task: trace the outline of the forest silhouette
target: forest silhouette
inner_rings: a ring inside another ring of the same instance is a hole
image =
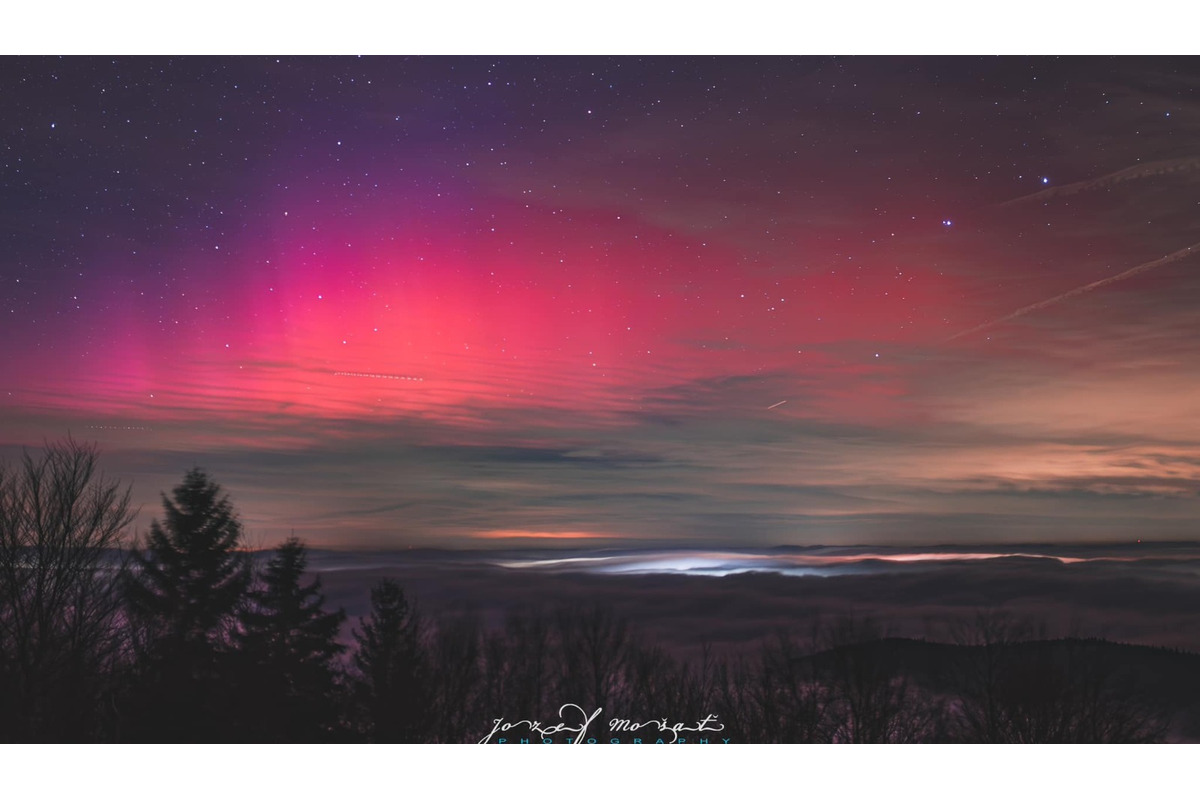
[[[634,741],[633,735],[610,736],[604,720],[666,720],[690,725],[709,717],[722,727],[708,741],[810,743],[998,742],[1162,742],[1172,728],[1175,698],[1154,694],[1132,663],[1146,663],[1146,650],[1095,639],[1049,639],[1031,623],[1000,611],[984,611],[950,631],[947,643],[895,638],[871,619],[850,617],[811,621],[742,652],[683,659],[646,639],[605,606],[546,605],[509,612],[499,625],[486,626],[478,613],[425,616],[395,580],[384,578],[370,589],[370,613],[350,622],[340,609],[327,609],[320,579],[307,573],[307,547],[294,537],[268,553],[251,553],[229,495],[201,469],[192,469],[162,502],[162,512],[144,540],[122,550],[123,537],[134,516],[128,490],[99,473],[97,447],[67,439],[0,471],[0,740],[12,742],[325,742],[466,743],[487,740],[499,721],[559,723],[563,704],[604,712],[592,735],[599,741]],[[1196,655],[1162,650],[1154,656],[1194,675]],[[570,731],[544,736],[511,736],[505,741],[569,741]],[[660,728],[646,727],[644,741],[658,741]]]

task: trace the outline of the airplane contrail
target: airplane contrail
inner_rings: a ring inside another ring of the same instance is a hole
[[[152,431],[154,428],[143,426],[129,426],[107,425],[88,425],[87,428],[94,430],[127,430],[148,431]]]
[[[339,372],[332,373],[336,376],[357,377],[379,379],[401,380],[412,381],[423,381],[423,378],[419,377],[407,376],[388,374],[361,373],[353,372]]]
[[[1124,280],[1200,252],[1200,243],[1181,249],[1155,260],[1138,265],[1115,275],[1104,278],[1042,301],[1021,308],[1005,316],[990,321],[950,336],[946,341],[953,341],[990,328],[1116,282]]]
[[[1181,158],[1137,164],[1121,170],[1094,178],[1049,188],[1030,194],[1020,196],[998,204],[1001,208],[1021,203],[1104,188],[1125,181],[1174,173],[1200,168],[1200,158],[1194,157]]]
[[[767,407],[767,410],[770,410],[782,405],[786,403],[787,402],[785,399],[784,401],[780,401],[772,405]]]

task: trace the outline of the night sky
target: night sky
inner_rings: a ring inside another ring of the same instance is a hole
[[[158,495],[199,465],[230,492],[254,544],[272,545],[293,531],[318,547],[468,547],[554,543],[746,545],[1123,541],[1196,538],[1200,501],[1200,64],[1194,59],[1132,58],[10,58],[0,62],[0,456],[70,435],[100,444],[107,474],[133,483],[142,532],[159,510]]]

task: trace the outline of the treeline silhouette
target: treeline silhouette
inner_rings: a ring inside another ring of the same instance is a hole
[[[0,740],[24,742],[476,742],[488,736],[498,718],[556,724],[564,702],[634,721],[661,719],[691,725],[714,714],[722,736],[736,742],[1145,742],[1162,740],[1169,722],[1107,658],[1104,642],[1081,640],[1038,641],[1036,629],[1002,612],[988,612],[952,631],[953,645],[892,639],[872,620],[847,618],[812,623],[802,636],[781,633],[750,655],[681,659],[641,637],[606,607],[551,606],[511,612],[496,629],[469,613],[432,618],[417,611],[399,584],[386,578],[370,589],[370,613],[352,624],[350,640],[339,639],[346,615],[326,608],[320,580],[306,576],[306,546],[294,537],[259,559],[245,549],[242,527],[226,493],[201,470],[193,468],[163,501],[163,515],[127,553],[118,547],[132,516],[129,492],[97,473],[97,449],[69,439],[0,472]]]

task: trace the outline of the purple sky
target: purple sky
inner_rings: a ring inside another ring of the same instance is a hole
[[[108,473],[134,482],[144,527],[188,467],[203,466],[230,491],[254,544],[272,545],[293,530],[317,546],[350,547],[678,543],[735,545],[1194,539],[1200,469],[1200,248],[1200,107],[1200,71],[1194,59],[1136,58],[222,58],[7,58],[0,62],[4,149],[0,151],[0,454],[71,435],[101,443]]]

